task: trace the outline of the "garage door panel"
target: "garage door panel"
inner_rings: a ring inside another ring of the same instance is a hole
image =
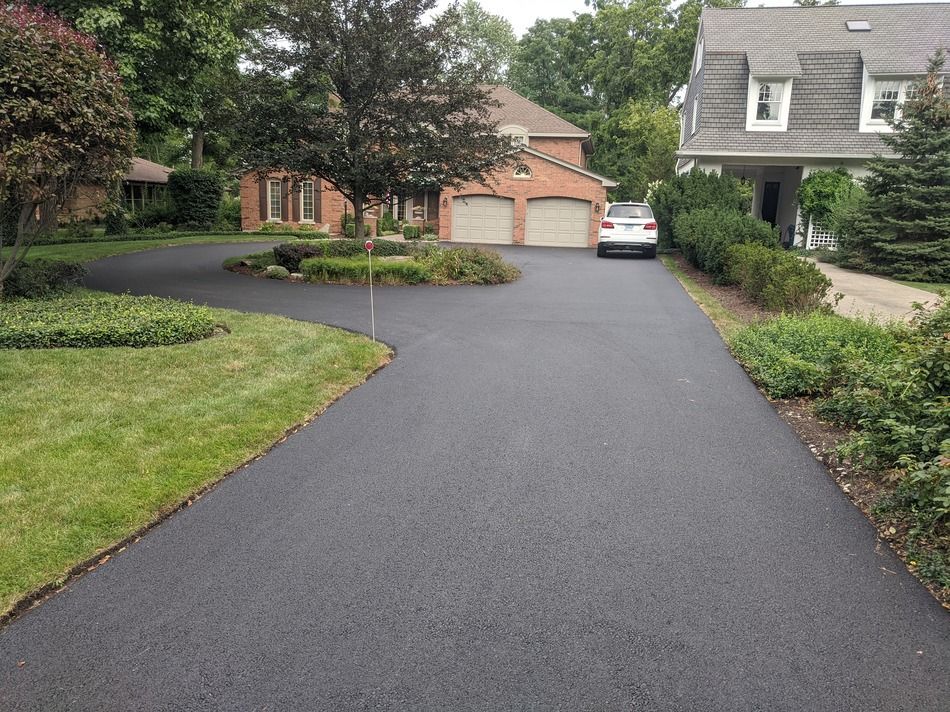
[[[567,198],[536,198],[528,200],[525,243],[531,245],[564,246],[587,247],[588,242],[591,208],[589,201]]]
[[[453,217],[452,240],[463,242],[475,242],[495,244],[510,244],[513,240],[514,216],[514,200],[494,196],[462,196],[453,198]]]

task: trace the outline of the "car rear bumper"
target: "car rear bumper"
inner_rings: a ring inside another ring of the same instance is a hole
[[[656,241],[635,240],[600,240],[598,243],[598,248],[607,251],[622,251],[633,252],[650,253],[655,251],[657,245]]]

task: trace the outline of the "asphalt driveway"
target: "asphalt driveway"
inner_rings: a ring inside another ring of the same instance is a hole
[[[945,710],[950,694],[950,617],[909,574],[732,360],[710,323],[657,260],[597,259],[587,250],[511,248],[503,252],[523,268],[525,277],[511,286],[377,289],[377,334],[399,351],[393,363],[306,428],[103,566],[0,632],[0,710],[350,709]],[[222,272],[221,259],[255,249],[247,244],[181,247],[113,258],[93,265],[91,287],[171,296],[369,330],[366,288],[292,285]]]

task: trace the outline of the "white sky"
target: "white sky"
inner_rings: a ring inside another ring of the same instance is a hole
[[[582,0],[478,0],[483,8],[492,13],[506,17],[511,23],[516,34],[521,36],[538,18],[571,17],[575,11],[581,13],[590,10]],[[792,6],[792,0],[747,0],[747,6],[752,7],[763,5],[768,7],[779,6]],[[899,0],[860,0],[856,1],[842,0],[842,5],[859,4],[894,4]],[[447,6],[451,0],[440,0],[440,6]],[[917,2],[929,0],[912,0]]]

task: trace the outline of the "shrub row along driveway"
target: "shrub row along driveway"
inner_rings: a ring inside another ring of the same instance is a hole
[[[498,287],[377,289],[377,333],[398,349],[397,360],[305,429],[95,571],[0,633],[0,707],[11,709],[211,709],[480,708],[937,710],[950,692],[945,666],[950,649],[950,622],[945,612],[907,572],[732,360],[710,323],[658,261],[596,258],[587,250],[507,249],[504,253],[525,271],[521,281]],[[249,251],[246,245],[184,247],[119,257],[93,265],[92,286],[196,299],[217,306],[273,312],[366,331],[369,314],[366,288],[299,285],[252,279],[220,270],[224,257]]]

